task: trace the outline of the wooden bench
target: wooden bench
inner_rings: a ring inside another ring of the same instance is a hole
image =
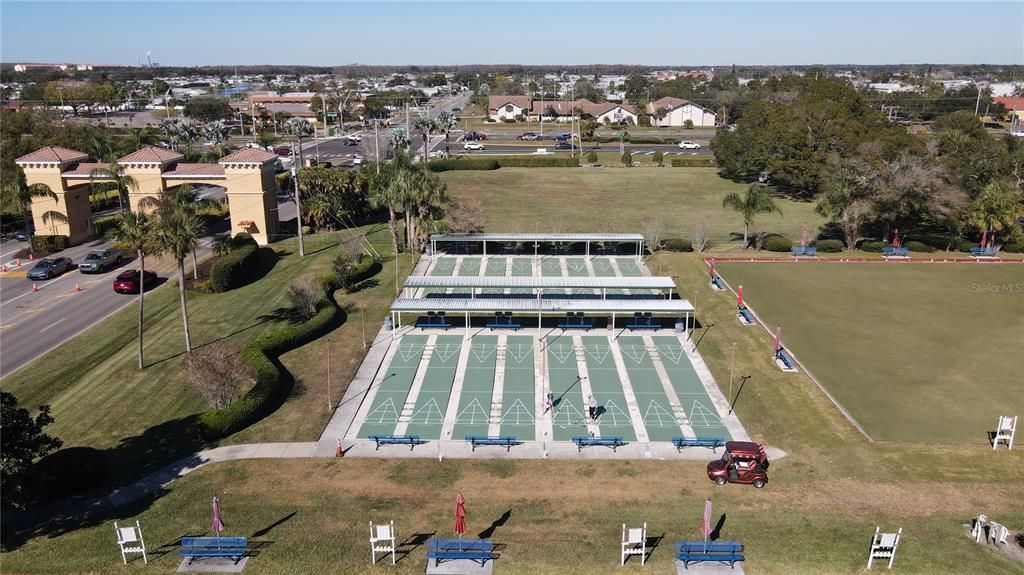
[[[515,436],[465,436],[465,440],[472,444],[472,450],[475,451],[475,448],[479,445],[490,445],[505,446],[508,452],[512,448],[510,447],[520,444]]]
[[[417,445],[424,443],[419,437],[418,435],[372,435],[368,438],[376,442],[376,449],[379,450],[380,445],[409,445],[411,450]]]
[[[212,557],[224,557],[233,558],[236,564],[246,555],[247,537],[182,537],[181,542],[180,556],[188,558],[190,564],[194,558]]]
[[[719,447],[723,447],[725,444],[725,440],[721,438],[693,438],[677,437],[672,439],[672,444],[677,447],[677,451],[681,452],[682,447],[702,447],[711,448],[714,452]]]
[[[592,446],[605,446],[613,448],[613,453],[619,447],[627,444],[622,437],[601,437],[577,436],[572,438],[572,442],[577,445],[579,452],[581,452],[583,447]]]
[[[736,561],[745,561],[743,553],[743,543],[731,541],[714,541],[710,542],[698,541],[676,541],[675,546],[677,560],[682,561],[687,570],[690,563],[707,562],[713,562],[728,563],[733,569]]]
[[[470,540],[454,539],[430,539],[427,543],[427,558],[436,560],[437,565],[447,560],[465,559],[479,562],[483,565],[489,560],[495,559],[493,543],[487,539]]]

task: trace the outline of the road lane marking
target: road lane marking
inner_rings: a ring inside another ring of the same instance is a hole
[[[63,318],[41,329],[39,333],[41,333],[61,323],[67,319],[68,318]]]

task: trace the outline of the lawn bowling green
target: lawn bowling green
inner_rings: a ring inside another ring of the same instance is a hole
[[[670,278],[652,277],[637,255],[635,249],[595,239],[581,249],[577,238],[556,245],[527,233],[525,241],[505,243],[499,253],[466,247],[426,256],[392,305],[393,329],[386,352],[377,356],[379,368],[350,424],[347,439],[357,441],[380,435],[412,435],[427,443],[464,443],[465,436],[512,436],[539,452],[569,446],[575,436],[620,437],[644,453],[661,443],[659,454],[676,453],[670,442],[676,437],[746,439],[746,435],[693,346],[694,309],[687,300],[678,298],[678,288]],[[438,451],[413,448],[407,455],[435,456]],[[506,454],[505,449],[481,448],[475,454]],[[590,397],[597,403],[597,418],[588,416]],[[612,455],[612,450],[591,448],[590,453]],[[513,447],[511,456],[531,451]],[[571,234],[586,239],[601,235]],[[384,447],[393,453],[402,448]]]

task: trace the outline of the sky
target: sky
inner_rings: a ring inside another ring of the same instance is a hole
[[[136,65],[151,50],[153,62],[171,66],[274,64],[288,65],[403,64],[635,64],[667,66],[943,63],[952,64],[1024,64],[1024,2],[723,2],[560,2],[546,1],[399,2],[185,1],[57,2],[0,0],[0,61]]]

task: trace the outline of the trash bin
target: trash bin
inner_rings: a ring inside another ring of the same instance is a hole
[[[393,331],[394,326],[393,325],[392,318],[389,316],[384,318],[384,330],[388,332]]]
[[[686,329],[686,325],[685,323],[681,321],[677,321],[675,324],[675,330],[676,334],[680,334],[684,333]]]

